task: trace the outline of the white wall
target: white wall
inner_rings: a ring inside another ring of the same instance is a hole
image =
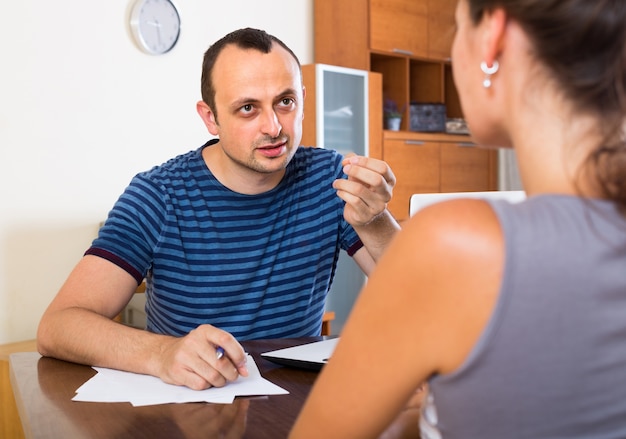
[[[183,25],[179,43],[171,53],[156,57],[143,54],[132,44],[127,19],[133,0],[109,0],[102,2],[79,0],[0,0],[3,7],[0,23],[0,344],[34,338],[41,314],[95,235],[99,224],[133,175],[178,154],[198,147],[210,137],[195,111],[195,102],[200,99],[199,85],[203,52],[212,42],[234,29],[248,26],[262,28],[279,37],[294,50],[303,64],[313,63],[313,0],[177,0]]]

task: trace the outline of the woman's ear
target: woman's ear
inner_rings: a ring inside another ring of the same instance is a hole
[[[213,135],[219,135],[219,126],[217,123],[215,115],[211,108],[203,101],[198,101],[196,107],[197,111],[199,115],[203,121],[209,132]]]
[[[508,17],[504,9],[500,8],[496,8],[490,11],[485,11],[481,26],[483,29],[482,51],[483,59],[490,67],[498,59],[505,45],[505,37],[507,26]]]

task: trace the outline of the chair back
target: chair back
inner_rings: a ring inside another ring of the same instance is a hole
[[[497,199],[505,199],[513,203],[520,202],[526,198],[525,192],[521,190],[517,190],[515,191],[495,191],[473,192],[460,192],[438,193],[425,193],[413,194],[410,199],[410,216],[412,216],[418,211],[431,204],[450,199],[459,198]]]

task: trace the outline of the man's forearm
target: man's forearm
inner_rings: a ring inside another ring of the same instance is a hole
[[[38,350],[43,355],[92,366],[99,366],[153,375],[157,374],[155,364],[162,346],[170,337],[162,336],[123,325],[91,311],[78,308],[70,308],[52,312],[44,316],[40,325],[37,338]]]
[[[354,226],[355,230],[374,261],[378,261],[393,238],[400,229],[399,224],[387,209],[367,224],[360,226]]]

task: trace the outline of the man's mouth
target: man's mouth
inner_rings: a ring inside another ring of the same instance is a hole
[[[287,141],[282,141],[284,142],[275,143],[258,147],[257,149],[260,153],[266,157],[271,157],[269,158],[277,157],[283,154],[286,150],[287,146]]]

